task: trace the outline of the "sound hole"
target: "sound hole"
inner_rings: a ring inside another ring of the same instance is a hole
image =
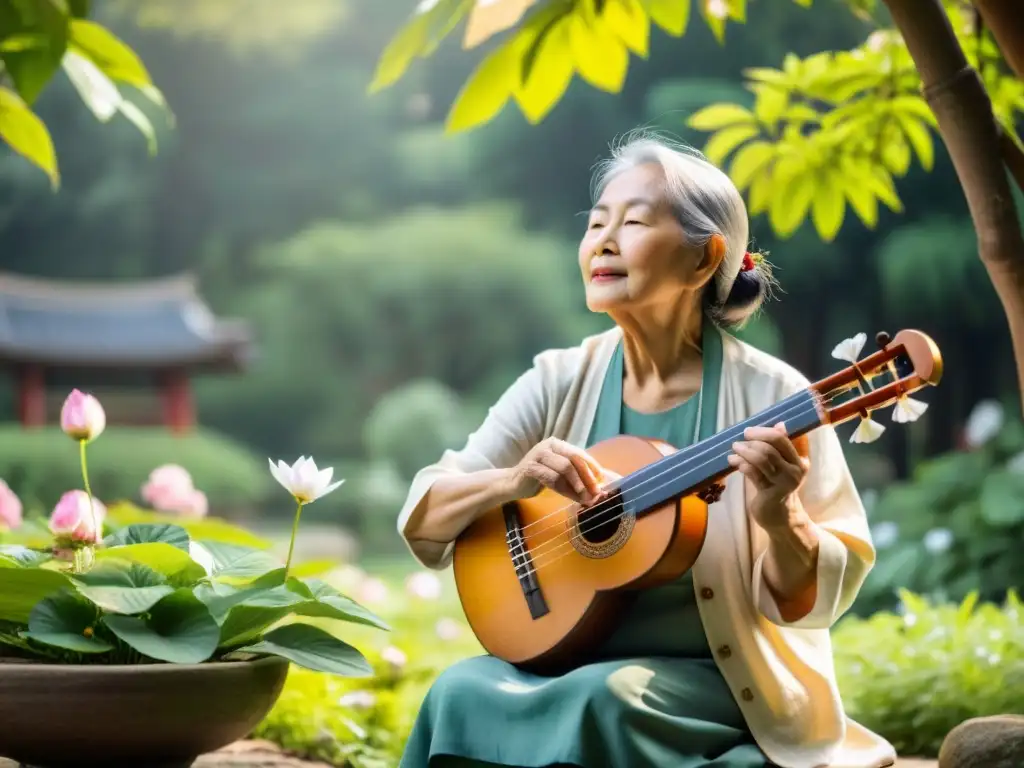
[[[617,497],[596,505],[594,508],[581,511],[578,515],[578,528],[583,539],[587,542],[593,544],[600,544],[608,541],[616,535],[623,521],[623,505]]]

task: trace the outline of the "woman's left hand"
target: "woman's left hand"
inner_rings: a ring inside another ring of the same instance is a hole
[[[754,497],[748,501],[748,510],[752,517],[767,531],[791,527],[801,507],[796,501],[796,493],[806,477],[810,465],[808,459],[800,455],[781,422],[773,427],[749,427],[744,432],[744,440],[732,444],[733,453],[728,456],[729,464],[751,480],[756,490]]]

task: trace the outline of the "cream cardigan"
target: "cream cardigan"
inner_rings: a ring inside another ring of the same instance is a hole
[[[744,715],[754,738],[769,758],[783,768],[877,768],[894,764],[896,752],[889,743],[845,716],[835,680],[829,628],[849,608],[874,561],[875,555],[864,511],[834,429],[823,427],[809,434],[812,467],[800,494],[804,505],[818,527],[817,601],[809,614],[795,622],[785,621],[760,575],[768,537],[747,515],[742,475],[730,475],[720,502],[710,507],[708,537],[692,571],[701,619],[718,665]],[[403,537],[410,516],[438,477],[515,465],[534,444],[551,435],[583,447],[590,431],[606,370],[622,332],[616,328],[585,339],[579,347],[544,351],[496,403],[462,450],[445,452],[439,462],[420,471],[414,479],[397,523]],[[723,332],[723,364],[717,418],[720,431],[809,386],[808,380],[789,366]],[[453,546],[448,546],[439,562],[421,562],[432,569],[448,567]]]

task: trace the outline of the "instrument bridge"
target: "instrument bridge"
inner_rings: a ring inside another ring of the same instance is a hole
[[[532,619],[537,620],[550,612],[536,576],[536,571],[530,554],[526,546],[522,523],[517,506],[513,501],[504,505],[502,509],[506,530],[506,539],[510,556]]]

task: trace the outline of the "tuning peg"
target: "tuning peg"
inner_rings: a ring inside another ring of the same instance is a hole
[[[892,420],[898,423],[906,423],[915,421],[923,415],[928,408],[928,404],[921,401],[910,398],[909,396],[904,395],[899,397],[893,409]]]
[[[885,349],[892,340],[892,338],[890,334],[884,331],[881,331],[876,334],[875,339],[877,346],[881,349]]]

